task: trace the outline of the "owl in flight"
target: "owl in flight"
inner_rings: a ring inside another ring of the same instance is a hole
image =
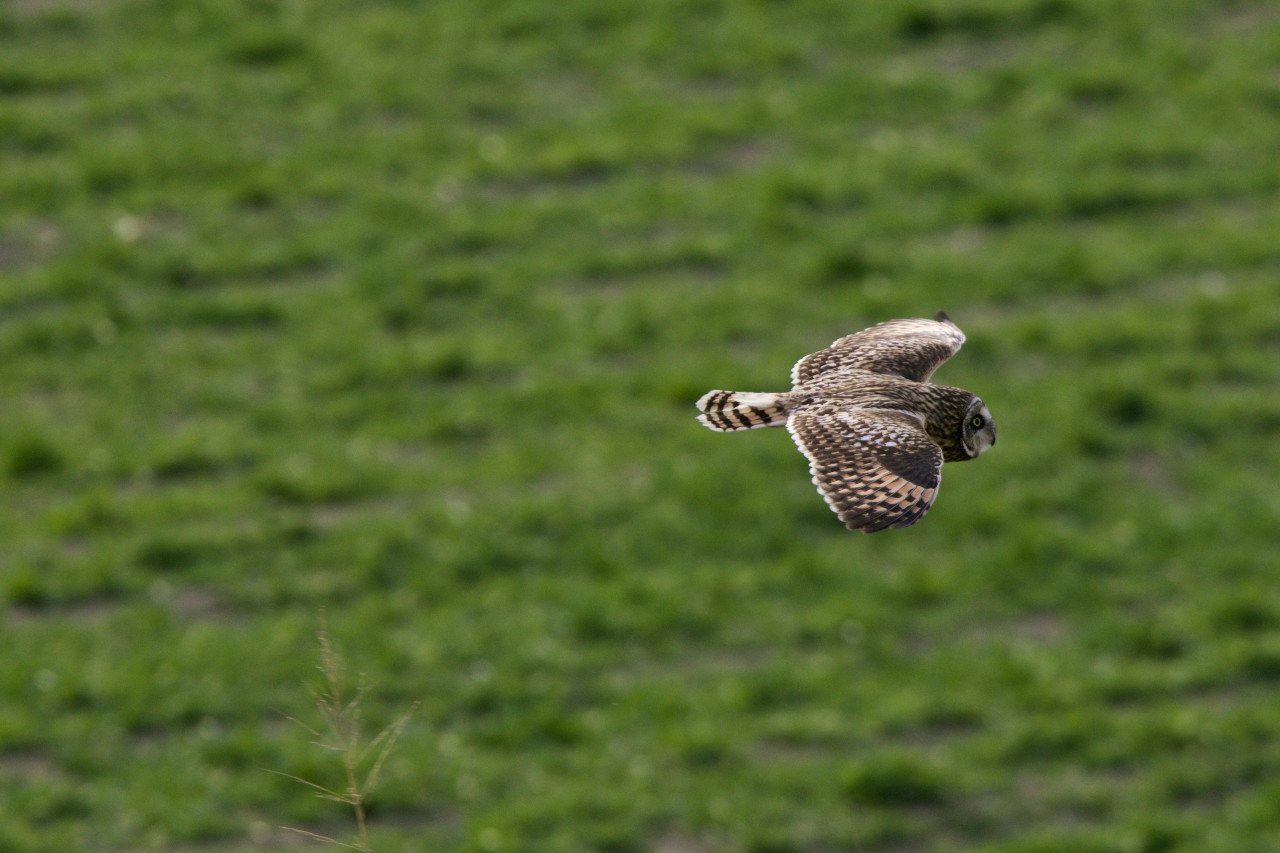
[[[894,319],[838,339],[827,348],[801,358],[792,369],[792,390],[778,393],[710,391],[698,400],[699,421],[712,430],[727,431],[785,425],[802,453],[809,459],[812,480],[830,507],[850,529],[871,532],[914,525],[928,509],[937,494],[942,463],[971,460],[995,444],[996,428],[983,400],[966,390],[928,382],[933,372],[960,349],[966,336],[941,310],[934,319]]]

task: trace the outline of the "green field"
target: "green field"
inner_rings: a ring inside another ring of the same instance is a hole
[[[288,717],[316,726],[317,628],[325,620],[372,734],[418,703],[369,806],[370,847],[384,851],[751,853],[1271,853],[1280,839],[1280,4],[1178,0],[729,0],[434,0],[6,0],[0,17],[0,850],[218,853],[327,848],[282,826],[352,840],[353,814],[288,776],[341,787],[342,763]],[[714,434],[696,424],[692,402],[707,389],[783,390],[793,360],[867,324],[942,309],[969,334],[966,346],[935,378],[982,395],[999,423],[1000,445],[971,464],[946,466],[938,502],[917,527],[867,536],[847,532],[824,505],[784,431]]]

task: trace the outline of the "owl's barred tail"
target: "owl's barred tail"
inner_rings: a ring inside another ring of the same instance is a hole
[[[697,401],[696,406],[704,413],[697,417],[704,426],[717,431],[731,431],[769,426],[784,426],[789,413],[780,394],[753,392],[734,392],[715,390],[707,393]]]

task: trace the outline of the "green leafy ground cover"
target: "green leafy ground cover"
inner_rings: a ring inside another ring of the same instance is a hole
[[[338,786],[341,766],[284,716],[313,721],[317,617],[322,611],[354,684],[364,672],[371,731],[422,701],[388,765],[369,820],[375,850],[828,851],[1267,851],[1280,849],[1280,158],[1280,8],[1265,2],[1034,0],[831,2],[462,2],[185,0],[181,3],[8,0],[0,23],[0,850],[219,851],[314,848],[281,825],[344,835],[350,814],[275,771]],[[691,401],[708,388],[780,389],[794,358],[875,321],[948,309],[970,340],[937,378],[984,395],[1000,425],[1000,445],[974,465],[947,466],[939,502],[918,527],[866,537],[845,532],[807,483],[803,460],[780,431],[716,436],[694,423]]]

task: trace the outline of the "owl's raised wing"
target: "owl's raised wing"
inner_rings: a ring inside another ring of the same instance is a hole
[[[812,480],[830,507],[849,529],[870,532],[913,525],[929,509],[939,486],[943,454],[915,417],[894,411],[844,408],[837,402],[829,400],[801,404],[791,414],[786,425],[801,452],[809,459]]]
[[[965,340],[964,333],[940,310],[934,320],[919,318],[887,321],[838,339],[827,348],[806,356],[798,361],[792,369],[792,385],[799,386],[832,371],[854,369],[901,376],[914,381],[925,382],[940,365],[957,352]]]

